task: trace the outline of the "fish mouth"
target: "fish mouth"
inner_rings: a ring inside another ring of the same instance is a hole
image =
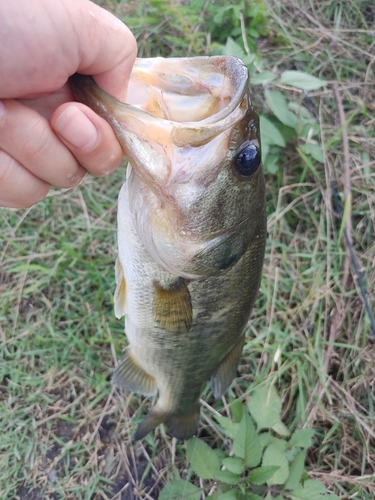
[[[169,59],[159,58],[137,59],[135,63],[129,83],[128,97],[127,101],[138,110],[140,118],[147,119],[151,117],[167,121],[171,128],[171,139],[174,144],[180,147],[187,145],[194,146],[210,140],[222,130],[224,125],[219,123],[233,113],[246,94],[248,81],[248,71],[241,61],[231,56],[217,56],[215,57],[182,58],[173,58]]]
[[[194,148],[207,144],[216,137],[234,127],[244,116],[251,105],[248,89],[248,70],[240,60],[231,56],[215,56],[213,57],[179,58],[155,58],[137,59],[130,79],[127,103],[123,103],[99,88],[91,77],[75,74],[70,80],[76,98],[90,107],[110,124],[118,139],[126,156],[135,172],[159,198],[163,196],[163,188],[174,175],[178,173],[180,158],[175,163],[171,157],[182,155],[185,147]]]

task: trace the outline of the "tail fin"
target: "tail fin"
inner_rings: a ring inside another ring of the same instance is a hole
[[[198,425],[200,412],[198,404],[191,413],[183,414],[174,414],[161,412],[156,409],[152,409],[139,425],[133,439],[138,440],[142,439],[157,426],[162,423],[166,425],[167,434],[180,440],[185,440],[190,438],[196,433]]]

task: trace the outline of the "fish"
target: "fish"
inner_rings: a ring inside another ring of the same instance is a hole
[[[259,118],[251,103],[248,70],[240,60],[230,55],[188,58],[137,58],[131,75],[126,103],[122,103],[99,88],[91,77],[75,74],[70,82],[77,99],[90,107],[111,125],[128,161],[126,180],[120,191],[118,202],[118,256],[115,267],[116,283],[114,310],[117,318],[125,317],[125,328],[128,344],[112,376],[113,383],[123,389],[151,397],[158,394],[157,402],[137,427],[134,439],[140,440],[162,423],[170,436],[184,441],[197,433],[200,414],[199,397],[210,379],[213,396],[220,399],[235,379],[245,339],[245,329],[260,286],[266,239],[265,179],[261,159]]]

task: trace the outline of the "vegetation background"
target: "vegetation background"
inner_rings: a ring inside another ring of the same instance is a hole
[[[268,242],[263,282],[248,330],[247,341],[236,382],[223,400],[215,402],[208,387],[204,395],[199,436],[213,448],[231,451],[231,441],[225,438],[212,418],[219,413],[228,417],[239,402],[248,402],[256,389],[272,385],[282,398],[282,420],[289,429],[312,428],[316,432],[305,461],[309,477],[318,479],[342,499],[373,499],[375,495],[375,348],[369,319],[345,244],[344,230],[333,201],[332,182],[336,186],[353,246],[372,307],[375,301],[375,168],[375,3],[371,0],[246,0],[230,3],[223,0],[152,0],[130,1],[104,0],[99,3],[125,21],[135,33],[139,44],[139,56],[191,56],[230,53],[242,58],[251,72],[254,106],[262,116],[263,155],[267,182]],[[130,394],[121,394],[109,384],[109,375],[126,342],[122,323],[113,315],[114,263],[116,256],[116,198],[126,172],[122,167],[104,181],[87,177],[79,187],[69,191],[53,190],[45,201],[27,210],[0,210],[0,293],[0,497],[6,499],[154,499],[176,473],[200,487],[202,499],[215,491],[215,484],[192,475],[186,456],[186,446],[168,438],[161,427],[144,441],[133,446],[130,437],[150,401]],[[289,70],[301,71],[318,79],[290,80]]]

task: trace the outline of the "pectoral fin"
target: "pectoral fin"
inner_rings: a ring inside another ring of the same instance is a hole
[[[154,284],[155,289],[154,316],[156,322],[162,327],[168,331],[179,332],[186,332],[191,328],[193,316],[191,298],[190,293],[184,279],[180,278],[172,288],[166,289],[157,283]]]
[[[114,384],[126,390],[142,394],[146,396],[152,396],[156,394],[157,390],[155,379],[141,368],[136,361],[133,356],[130,348],[129,347],[125,349],[124,354],[113,373],[112,380]]]
[[[245,341],[245,335],[243,335],[237,342],[231,351],[227,355],[215,371],[211,377],[211,385],[213,393],[215,398],[221,397],[230,386],[233,380],[236,376],[237,368]]]
[[[114,308],[115,316],[119,319],[126,314],[126,281],[124,275],[123,269],[119,260],[119,258],[117,258],[115,266],[116,288],[114,296]]]

